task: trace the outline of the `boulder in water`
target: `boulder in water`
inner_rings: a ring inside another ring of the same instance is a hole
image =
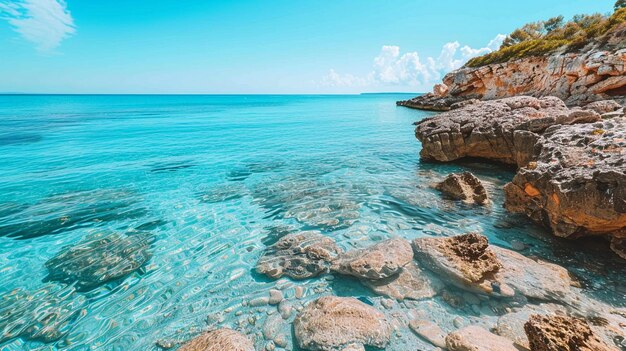
[[[216,330],[206,333],[195,338],[181,346],[178,350],[181,351],[244,351],[255,351],[253,343],[244,335],[239,332],[226,328]]]
[[[565,316],[553,315],[532,315],[524,327],[532,351],[618,351],[608,346],[595,335],[589,326],[584,320]]]
[[[80,290],[89,290],[108,282],[124,277],[140,268],[151,258],[150,247],[153,240],[152,234],[145,232],[121,234],[114,233],[106,235],[100,234],[89,236],[75,245],[66,248],[45,263],[49,273],[46,279],[75,285]]]
[[[488,196],[486,191],[480,180],[476,176],[469,172],[465,172],[458,174],[451,174],[443,181],[438,184],[436,188],[442,192],[446,196],[456,200],[461,200],[467,203],[475,203],[483,205],[488,202]]]
[[[325,296],[311,302],[301,311],[294,321],[294,332],[299,345],[304,350],[337,351],[349,349],[363,350],[363,346],[383,348],[389,343],[392,329],[385,317],[380,311],[354,298]]]
[[[257,263],[256,270],[259,273],[264,274],[272,278],[277,279],[285,275],[295,279],[304,279],[316,276],[320,274],[328,272],[331,262],[341,253],[341,249],[337,247],[333,239],[314,231],[305,231],[284,236],[275,243],[267,248]]]
[[[374,280],[388,278],[400,272],[403,267],[413,260],[413,253],[410,242],[401,238],[395,238],[386,240],[364,249],[356,250],[352,250],[338,257],[333,263],[331,269],[339,273],[350,275],[360,278]]]

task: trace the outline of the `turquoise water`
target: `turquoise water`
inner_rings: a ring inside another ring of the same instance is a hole
[[[236,327],[253,336],[259,349],[267,343],[261,334],[276,307],[249,307],[245,302],[264,295],[277,285],[291,298],[296,285],[306,290],[302,303],[322,294],[350,295],[378,306],[381,299],[352,279],[319,278],[296,282],[285,279],[274,282],[254,273],[254,265],[266,246],[285,233],[298,230],[318,230],[335,239],[343,249],[360,248],[395,235],[409,238],[459,234],[471,230],[484,232],[493,243],[564,265],[581,280],[585,294],[614,306],[624,306],[626,266],[609,252],[607,243],[571,242],[553,238],[524,218],[507,214],[502,208],[502,186],[514,176],[511,169],[475,161],[453,165],[420,163],[412,123],[430,113],[396,107],[395,102],[409,95],[385,94],[345,96],[0,96],[0,294],[0,350],[157,350],[156,345],[183,341],[214,325]],[[492,206],[476,208],[442,199],[430,186],[452,171],[471,170],[483,180],[494,201]],[[479,312],[452,308],[438,297],[419,304],[441,320],[457,315],[481,317]],[[388,350],[432,348],[407,330],[402,341],[394,340]],[[286,349],[295,349],[290,338]]]

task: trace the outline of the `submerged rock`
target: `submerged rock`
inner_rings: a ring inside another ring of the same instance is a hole
[[[509,211],[526,214],[535,221],[547,225],[558,237],[575,238],[582,236],[607,236],[613,240],[613,248],[618,254],[625,256],[621,242],[626,236],[626,118],[617,118],[590,124],[555,127],[549,128],[538,141],[536,145],[537,153],[536,161],[520,169],[512,182],[505,186],[505,206]]]
[[[423,264],[442,278],[459,287],[468,291],[499,296],[510,297],[519,294],[529,297],[545,300],[563,300],[570,292],[570,287],[573,283],[566,269],[556,265],[541,261],[535,261],[525,257],[513,251],[498,247],[488,245],[487,240],[484,236],[474,233],[448,238],[419,238],[414,240],[415,257]]]
[[[336,351],[349,349],[362,350],[364,345],[383,348],[389,343],[392,329],[385,317],[380,311],[353,298],[326,296],[310,302],[294,320],[294,333],[300,347],[307,350]]]
[[[304,279],[328,272],[332,261],[341,253],[341,249],[337,247],[334,240],[319,233],[314,231],[307,231],[287,235],[278,240],[275,244],[267,248],[257,263],[256,268],[257,272],[268,276],[275,279],[279,278],[285,275],[295,279]]]
[[[525,96],[520,96],[498,100],[473,103],[417,122],[415,134],[422,143],[421,157],[427,160],[450,161],[466,157],[477,157],[520,166],[525,165],[531,159],[535,142],[538,137],[537,133],[541,133],[547,128],[556,124],[588,123],[600,120],[600,115],[593,110],[569,110],[562,101],[553,97],[536,98]]]
[[[0,299],[0,344],[12,339],[20,337],[26,339],[44,342],[54,342],[64,337],[71,329],[75,321],[83,315],[88,302],[84,296],[75,293],[74,287],[63,287],[56,285],[49,285],[33,292],[29,292],[19,289],[3,295]]]
[[[181,351],[244,351],[255,351],[253,343],[244,335],[236,331],[226,328],[216,330],[206,333],[195,338],[181,346],[178,350]]]
[[[145,208],[138,207],[139,200],[136,194],[131,191],[104,189],[89,191],[82,191],[50,196],[35,204],[29,206],[24,205],[14,210],[4,214],[0,210],[0,216],[4,217],[0,223],[0,236],[4,236],[19,239],[28,239],[48,235],[57,234],[67,230],[90,226],[96,226],[107,222],[122,221],[144,217],[147,213]]]
[[[438,184],[436,188],[441,191],[445,195],[456,200],[461,200],[467,203],[476,203],[482,205],[488,203],[488,196],[486,191],[480,180],[476,176],[469,172],[466,172],[458,174],[451,174],[443,181]]]
[[[512,341],[506,338],[494,334],[478,326],[469,326],[451,333],[445,338],[447,349],[450,351],[519,351],[514,345]]]
[[[414,331],[417,335],[423,338],[432,344],[438,347],[446,349],[446,335],[440,327],[433,323],[427,320],[410,320],[409,325],[410,329]]]
[[[374,291],[376,294],[386,296],[401,301],[406,299],[415,300],[420,300],[430,298],[438,294],[443,287],[443,283],[438,278],[430,276],[419,267],[415,262],[411,262],[403,267],[398,274],[386,278],[374,280],[370,279],[361,279],[362,283]]]
[[[65,248],[55,256],[47,261],[45,265],[49,273],[46,279],[75,285],[80,290],[89,290],[108,282],[124,277],[142,267],[152,256],[149,250],[153,239],[152,234],[145,232],[128,234],[98,234],[89,236],[75,245]]]
[[[339,273],[350,275],[360,278],[376,280],[390,277],[400,272],[403,267],[413,260],[413,251],[410,244],[407,240],[400,238],[389,239],[364,249],[350,251],[338,257],[333,263],[331,269]]]
[[[524,327],[532,351],[617,351],[617,349],[608,346],[597,337],[586,322],[581,319],[563,316],[553,315],[546,316],[538,315],[532,315]]]

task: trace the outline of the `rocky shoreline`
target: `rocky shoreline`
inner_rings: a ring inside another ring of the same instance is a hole
[[[569,106],[583,106],[592,102],[610,99],[618,101],[622,104],[626,104],[626,45],[622,36],[621,43],[610,49],[594,49],[579,53],[570,52],[538,57],[531,57],[479,67],[464,67],[446,75],[442,83],[435,86],[433,92],[407,100],[397,102],[397,105],[419,109],[437,111],[446,111],[456,108],[458,104],[472,99],[485,100],[493,100],[524,95],[536,97],[555,96],[562,100]]]
[[[563,101],[555,97],[537,98],[522,96],[491,101],[468,101],[462,106],[416,123],[416,136],[422,143],[421,157],[425,160],[448,162],[468,157],[475,157],[517,166],[518,171],[513,181],[505,186],[505,207],[512,212],[525,214],[534,221],[547,227],[557,236],[568,238],[577,238],[583,236],[604,236],[610,240],[612,250],[625,259],[624,242],[626,231],[626,120],[624,108],[612,100],[597,102],[582,108],[568,108]]]

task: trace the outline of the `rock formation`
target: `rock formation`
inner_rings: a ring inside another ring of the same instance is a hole
[[[311,302],[299,313],[294,322],[294,333],[301,349],[318,351],[363,350],[363,346],[371,346],[381,348],[386,347],[390,340],[392,329],[385,317],[380,311],[353,298],[325,296]]]
[[[503,337],[494,334],[478,326],[469,326],[451,333],[445,338],[447,349],[450,351],[519,351],[514,345],[512,341]]]
[[[522,96],[492,101],[471,103],[459,108],[416,122],[415,136],[422,142],[421,159],[445,162],[467,157],[477,157],[520,166],[525,165],[532,157],[534,145],[540,133],[550,126],[557,124],[568,124],[593,122],[601,119],[600,115],[592,110],[570,110],[559,98],[549,97],[537,98]]]
[[[206,333],[195,338],[181,346],[178,350],[181,351],[244,351],[255,351],[254,346],[250,340],[244,335],[236,331],[226,328],[216,330]]]
[[[505,207],[512,212],[524,213],[537,222],[550,228],[557,236],[571,238],[594,235],[610,237],[612,249],[626,259],[624,239],[626,232],[626,117],[614,117],[625,110],[614,101],[597,101],[583,108],[570,109],[556,97],[516,97],[485,102],[467,102],[464,106],[417,122],[416,136],[422,143],[421,157],[426,160],[451,161],[466,157],[477,157],[509,164],[519,167],[518,173],[512,182],[505,187]]]
[[[362,283],[374,291],[375,293],[402,301],[406,299],[413,300],[419,300],[429,298],[435,296],[443,288],[443,284],[438,278],[430,276],[413,261],[402,268],[400,272],[390,277],[376,280],[370,279],[361,279]]]
[[[365,279],[384,279],[399,273],[403,266],[407,265],[413,258],[413,252],[410,243],[404,239],[400,238],[394,238],[379,243],[365,249],[348,251],[348,252],[338,257],[331,267],[332,270],[342,274],[346,274]]]
[[[466,172],[458,174],[451,174],[443,181],[438,184],[436,188],[442,192],[446,196],[455,200],[461,200],[467,203],[471,204],[475,203],[483,205],[488,202],[488,196],[484,187],[478,178],[470,172]]]
[[[473,292],[498,296],[510,297],[520,295],[541,300],[555,300],[559,301],[567,299],[570,293],[570,287],[573,283],[567,271],[562,267],[542,261],[535,261],[517,253],[503,248],[488,245],[487,239],[482,234],[470,233],[448,238],[418,238],[413,241],[416,259],[426,267],[443,279],[460,288]]]
[[[405,101],[399,101],[398,105],[421,109],[440,111],[447,111],[456,103],[472,99],[491,100],[523,95],[539,97],[548,96],[555,96],[563,100],[570,106],[580,106],[598,100],[612,99],[626,101],[626,41],[621,37],[622,44],[611,50],[594,49],[583,53],[557,53],[546,56],[524,58],[503,63],[491,64],[480,67],[464,67],[446,75],[443,80],[443,84],[437,85],[434,92]]]
[[[75,283],[78,290],[89,290],[103,284],[126,276],[142,267],[152,256],[149,250],[153,239],[152,234],[144,232],[119,235],[115,233],[106,235],[98,234],[90,236],[73,246],[66,248],[45,263],[49,274],[47,279],[71,284]]]
[[[612,239],[612,249],[626,259],[623,242],[626,237],[626,118],[616,118],[594,123],[566,126],[549,127],[538,140],[535,147],[538,152],[535,161],[520,169],[512,182],[505,186],[505,205],[508,210],[527,214],[531,219],[549,226],[556,236],[574,238],[585,235],[606,235]]]
[[[617,349],[609,347],[595,335],[587,323],[583,320],[576,318],[554,315],[546,316],[536,315],[532,315],[529,320],[524,326],[529,342],[531,351],[617,351]]]
[[[283,237],[274,244],[268,247],[257,263],[256,270],[258,273],[265,274],[270,277],[276,279],[285,275],[295,279],[304,279],[316,276],[322,273],[328,272],[331,263],[341,252],[332,239],[314,231],[306,231],[287,235]]]

